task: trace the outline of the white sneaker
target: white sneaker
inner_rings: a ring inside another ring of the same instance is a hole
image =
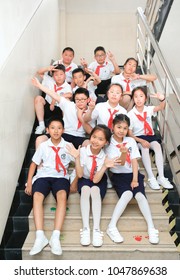
[[[103,233],[99,230],[93,230],[93,243],[92,243],[94,247],[101,247],[103,244]]]
[[[59,238],[54,238],[54,237],[50,239],[49,244],[51,248],[51,252],[56,255],[62,255],[62,250]]]
[[[157,177],[157,180],[160,185],[164,188],[169,189],[173,189],[173,185],[169,182],[168,178],[162,177]]]
[[[119,232],[117,228],[118,227],[110,228],[108,226],[108,228],[106,232],[107,234],[113,242],[118,243],[120,243],[124,241],[124,239]]]
[[[48,241],[46,237],[45,236],[42,238],[36,238],[36,239],[32,248],[29,253],[30,256],[35,255],[42,251],[44,247],[48,245]]]
[[[155,190],[159,190],[160,188],[160,187],[155,177],[151,177],[153,178],[148,179],[148,184],[151,189]]]
[[[91,242],[90,237],[90,229],[88,228],[83,228],[85,229],[81,229],[80,232],[80,243],[82,246],[86,246],[90,245]]]
[[[45,127],[43,126],[37,126],[35,132],[35,134],[43,134],[45,131]]]
[[[153,244],[158,244],[159,242],[159,231],[157,229],[153,228],[152,227],[149,231],[148,229],[149,238],[149,242]]]

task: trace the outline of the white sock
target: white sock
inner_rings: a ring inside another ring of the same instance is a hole
[[[36,238],[44,238],[45,234],[44,236],[44,231],[42,230],[37,230],[36,233]]]
[[[39,126],[44,127],[45,127],[45,125],[44,121],[39,121]]]
[[[143,148],[141,144],[138,144],[139,149],[140,147],[141,153],[143,164],[147,173],[149,179],[154,177],[154,175],[152,171],[151,164],[150,156],[149,153],[149,149],[147,148]]]
[[[100,226],[101,210],[102,203],[101,198],[100,191],[99,187],[95,186],[94,186],[89,190],[91,191],[92,205],[93,224],[93,229],[96,230],[100,230]]]
[[[58,230],[53,230],[51,238],[55,238],[59,239],[60,235],[60,231]]]
[[[135,196],[135,198],[137,201],[139,208],[145,219],[148,227],[148,229],[153,228],[154,228],[154,224],[152,218],[151,212],[148,202],[146,198],[142,193],[138,192]]]
[[[80,206],[81,210],[81,214],[82,218],[83,228],[89,228],[89,220],[90,204],[90,187],[88,186],[83,186],[81,189]]]
[[[110,222],[108,227],[111,228],[116,227],[117,222],[124,211],[128,203],[129,203],[133,196],[133,193],[130,191],[125,191],[121,196],[121,197],[117,203],[113,212],[113,214]]]
[[[161,146],[157,141],[154,141],[150,143],[150,147],[154,150],[155,154],[155,160],[158,171],[159,178],[160,177],[164,177],[164,171],[163,156]]]

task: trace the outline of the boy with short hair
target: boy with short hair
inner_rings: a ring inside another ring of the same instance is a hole
[[[62,95],[66,98],[71,98],[72,96],[72,92],[71,87],[65,80],[66,76],[65,75],[65,69],[64,65],[60,64],[56,65],[42,68],[37,71],[37,74],[42,78],[43,78],[42,84],[52,90],[58,95]],[[36,115],[39,123],[39,126],[36,127],[35,134],[41,134],[45,132],[45,125],[44,118],[47,119],[51,117],[53,115],[58,115],[61,119],[62,117],[62,112],[59,108],[56,103],[52,98],[47,95],[46,94],[45,98],[41,96],[36,96],[34,102]],[[50,72],[50,75],[47,73]]]
[[[86,137],[86,133],[90,133],[92,129],[95,125],[93,121],[88,123],[84,121],[84,115],[87,110],[89,101],[90,101],[89,97],[89,93],[87,89],[83,88],[78,88],[75,92],[73,97],[75,102],[72,102],[62,96],[55,94],[55,92],[49,89],[40,83],[37,78],[33,78],[32,80],[32,84],[44,92],[49,96],[57,101],[59,106],[63,113],[63,119],[65,124],[65,128],[64,132],[63,137],[67,142],[71,142],[77,148],[87,139]],[[47,136],[40,136],[43,137],[43,141],[47,140],[44,138]]]
[[[96,93],[97,97],[100,94],[105,94],[108,86],[110,84],[112,75],[117,74],[119,74],[121,71],[117,63],[113,54],[109,50],[106,54],[106,52],[104,48],[105,47],[99,46],[94,50],[94,57],[95,61],[93,61],[88,67],[87,63],[84,58],[82,59],[81,60],[81,65],[85,68],[83,69],[87,68],[91,70],[97,74],[100,78],[101,79],[101,83],[98,86]]]
[[[81,68],[77,68],[73,70],[72,75],[75,86],[72,90],[73,92],[73,93],[80,87],[82,87],[88,89],[89,93],[89,97],[94,100],[98,99],[95,93],[96,88],[97,90],[97,86],[101,81],[101,80],[97,74],[94,73],[96,72],[89,71],[87,72],[91,75],[90,76],[87,80],[86,77],[86,75],[84,70]]]
[[[33,195],[33,207],[34,219],[36,230],[36,237],[34,245],[30,251],[30,255],[34,255],[39,253],[48,243],[51,247],[51,252],[56,255],[61,255],[62,251],[60,241],[60,232],[62,228],[66,212],[66,204],[70,189],[69,175],[68,174],[67,169],[71,161],[74,161],[74,158],[68,154],[66,147],[68,143],[61,137],[64,130],[64,121],[54,117],[48,123],[47,131],[50,135],[50,139],[40,144],[33,157],[29,170],[27,184],[24,192],[28,195]],[[43,204],[44,200],[50,192],[51,190],[57,202],[54,224],[54,228],[49,243],[47,238],[44,233],[43,224]],[[41,168],[37,169],[37,174],[34,176],[37,167],[41,162]]]
[[[53,65],[58,64],[63,64],[65,66],[66,80],[70,85],[72,82],[72,71],[78,67],[73,61],[74,57],[74,51],[71,47],[67,47],[63,49],[62,53],[62,57],[61,59],[54,62]]]

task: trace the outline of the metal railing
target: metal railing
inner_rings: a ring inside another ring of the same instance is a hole
[[[180,89],[179,85],[172,72],[167,64],[158,44],[155,39],[147,19],[143,12],[142,8],[137,8],[137,57],[143,73],[152,73],[156,74],[157,78],[156,82],[151,83],[148,88],[150,92],[155,92],[159,91],[164,93],[166,97],[166,106],[164,112],[158,112],[158,116],[157,119],[160,133],[162,137],[162,145],[164,154],[164,158],[168,160],[173,175],[173,179],[178,191],[180,196],[180,153],[179,149],[180,145],[180,120],[179,116],[180,108]],[[157,104],[156,103],[153,98],[149,101],[153,104]]]

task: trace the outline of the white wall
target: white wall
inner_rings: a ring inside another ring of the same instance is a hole
[[[30,79],[39,67],[48,65],[52,57],[59,58],[60,54],[59,41],[60,43],[59,30],[59,4],[58,0],[1,0],[0,5],[1,47],[2,51],[1,55],[0,84],[0,153],[1,157],[0,164],[0,187],[1,191],[0,200],[0,240],[1,240],[9,211],[27,147],[35,115],[34,113],[33,100],[37,92],[30,84]]]
[[[78,65],[80,62],[80,57],[86,58],[88,62],[92,62],[94,55],[93,50],[99,45],[104,46],[106,50],[110,50],[115,54],[118,64],[122,65],[129,56],[136,56],[136,45],[135,41],[136,35],[136,10],[140,5],[143,9],[147,1],[145,0],[130,0],[126,1],[122,0],[90,0],[92,1],[84,0],[60,0],[61,16],[61,34],[64,34],[61,38],[61,49],[68,45],[74,48],[75,52],[75,60]]]

